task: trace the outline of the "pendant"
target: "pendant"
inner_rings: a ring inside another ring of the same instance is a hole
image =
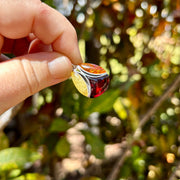
[[[97,65],[88,63],[83,63],[79,65],[73,65],[72,80],[75,86],[79,92],[85,96],[90,98],[94,98],[99,96],[104,93],[107,89],[109,84],[109,77],[106,71],[101,67]]]

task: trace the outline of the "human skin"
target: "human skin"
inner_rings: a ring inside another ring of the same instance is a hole
[[[33,94],[44,88],[61,82],[69,78],[72,70],[72,64],[80,64],[82,61],[78,47],[76,31],[70,23],[64,16],[54,9],[43,3],[39,0],[0,0],[0,114],[7,110],[9,108],[17,104]],[[16,57],[7,61],[3,55],[3,53],[13,53]]]

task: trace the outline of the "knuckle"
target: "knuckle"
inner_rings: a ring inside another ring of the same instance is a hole
[[[40,84],[37,76],[31,63],[27,60],[21,60],[20,62],[22,67],[23,73],[24,71],[24,75],[27,85],[27,87],[31,95],[35,94],[39,89]]]

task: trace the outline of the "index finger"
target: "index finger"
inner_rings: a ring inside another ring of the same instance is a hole
[[[53,49],[53,50],[65,55],[70,59],[73,64],[77,64],[82,63],[82,61],[79,50],[76,32],[74,28],[68,20],[64,16],[54,9],[43,3],[38,0],[31,0],[33,1],[26,0],[22,1],[18,0],[0,0],[0,34],[8,38],[14,39],[28,36],[29,33],[34,33],[36,37],[46,44],[51,44]]]

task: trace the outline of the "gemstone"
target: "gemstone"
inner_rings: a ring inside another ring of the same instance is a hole
[[[82,64],[74,66],[73,65],[72,80],[73,82],[78,91],[85,96],[90,98],[94,98],[99,96],[104,93],[107,89],[109,84],[109,77],[106,71],[101,67],[97,65],[88,63],[82,63]]]

